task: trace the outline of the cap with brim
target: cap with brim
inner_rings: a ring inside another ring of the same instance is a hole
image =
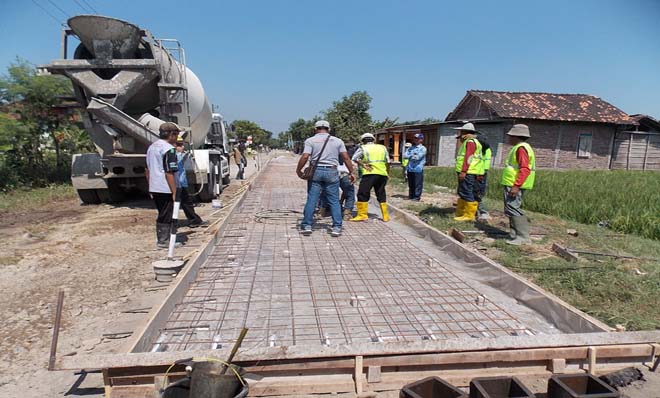
[[[527,125],[523,124],[515,124],[507,133],[507,135],[513,136],[524,137],[530,138],[531,137],[529,129]]]
[[[474,134],[480,134],[480,132],[476,130],[476,129],[473,124],[474,123],[465,123],[463,126],[454,128],[452,129],[460,131],[459,132],[459,134],[463,132],[466,132]]]

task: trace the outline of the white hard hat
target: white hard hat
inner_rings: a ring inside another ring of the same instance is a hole
[[[373,134],[369,133],[365,133],[361,135],[360,140],[360,141],[364,141],[366,139],[376,140]]]
[[[324,120],[320,120],[316,122],[314,126],[315,129],[322,128],[330,129],[330,125],[328,121]]]
[[[406,147],[411,147],[412,145],[412,143],[408,142],[406,142],[404,146],[404,147],[408,148]]]
[[[530,138],[531,137],[529,129],[527,125],[523,124],[515,124],[507,133],[507,135],[513,136],[524,137]]]
[[[474,124],[469,122],[467,123],[466,123],[462,126],[457,128],[453,128],[454,130],[458,130],[461,132],[466,131],[464,132],[469,132],[477,134],[479,134],[479,131],[476,130]]]

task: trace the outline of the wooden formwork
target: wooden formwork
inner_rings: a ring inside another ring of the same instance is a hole
[[[554,373],[578,372],[601,373],[633,364],[645,364],[651,367],[658,362],[660,354],[660,331],[643,332],[611,332],[473,339],[461,339],[412,343],[388,343],[330,347],[312,351],[303,347],[277,347],[239,354],[236,363],[245,370],[251,396],[285,396],[336,393],[350,393],[396,391],[406,384],[431,375],[438,375],[456,386],[466,386],[473,377],[501,375],[523,375],[548,376]],[[226,358],[227,350],[203,351],[113,354],[59,358],[56,365],[58,369],[102,369],[109,397],[151,397],[162,384],[166,371],[175,361],[187,358]],[[171,381],[184,376],[184,365],[175,365],[167,375]]]

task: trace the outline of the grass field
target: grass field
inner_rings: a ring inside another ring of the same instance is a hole
[[[660,240],[660,172],[616,171],[562,171],[538,170],[534,189],[526,193],[524,200],[524,208],[533,211],[583,223],[593,225],[604,223],[614,231],[634,234],[648,238]],[[453,169],[435,167],[425,169],[425,183],[447,187],[452,190],[456,190],[456,175]],[[501,201],[502,190],[499,184],[501,174],[500,170],[492,169],[489,174],[487,197]]]
[[[7,192],[0,193],[0,213],[28,211],[37,209],[42,205],[60,200],[64,200],[73,198],[77,196],[75,191],[71,185],[67,184],[57,184],[42,188],[26,189],[18,189]]]

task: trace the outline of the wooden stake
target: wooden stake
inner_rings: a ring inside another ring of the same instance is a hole
[[[363,356],[356,356],[355,359],[355,373],[354,373],[356,393],[359,394],[364,391],[363,390],[362,382],[363,370]]]
[[[588,372],[593,375],[595,374],[596,368],[596,347],[588,347],[587,353],[588,361]]]

